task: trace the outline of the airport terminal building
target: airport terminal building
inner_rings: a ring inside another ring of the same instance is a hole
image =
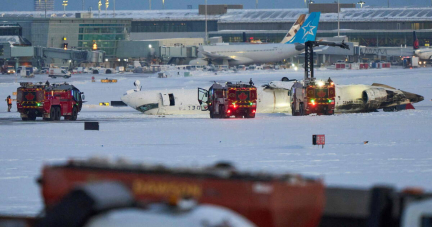
[[[13,23],[20,26],[19,33],[34,46],[42,46],[60,48],[92,49],[93,44],[97,44],[98,49],[105,51],[108,58],[117,58],[117,50],[120,42],[130,41],[178,38],[204,38],[207,30],[209,37],[222,37],[223,42],[242,42],[244,33],[247,39],[259,40],[270,43],[280,42],[299,15],[315,11],[317,7],[290,9],[240,9],[243,7],[231,7],[224,5],[209,6],[207,17],[201,9],[178,10],[128,10],[112,11],[76,12],[49,11],[46,19],[44,12],[37,11],[21,12],[0,12],[0,19],[5,23]],[[379,47],[391,47],[412,46],[413,40],[412,32],[416,30],[420,46],[428,46],[432,41],[432,8],[354,8],[355,4],[344,4],[346,8],[341,8],[339,16],[340,25],[339,34],[347,37],[348,41],[364,46]],[[333,37],[338,35],[338,13],[331,9],[322,11],[317,37]],[[151,48],[143,48],[142,58],[148,56]],[[122,58],[126,51],[122,51]],[[152,48],[161,48],[153,45]]]

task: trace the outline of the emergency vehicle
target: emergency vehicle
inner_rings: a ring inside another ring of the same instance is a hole
[[[291,98],[292,102],[292,115],[295,116],[307,115],[316,113],[318,115],[330,115],[334,114],[335,104],[335,87],[333,82],[329,77],[329,81],[316,81],[310,82],[306,84],[302,82],[294,82],[292,89],[292,94]]]
[[[291,100],[292,116],[299,116],[312,114],[323,115],[333,115],[335,107],[335,87],[333,81],[329,78],[327,82],[321,81],[317,81],[314,76],[313,61],[313,47],[318,45],[333,46],[337,46],[346,49],[350,48],[344,43],[339,44],[330,42],[310,41],[305,43],[305,65],[304,80],[295,82],[292,86],[291,93]]]
[[[295,223],[297,227],[317,227],[324,208],[325,198],[324,184],[321,179],[304,177],[296,174],[272,174],[260,172],[245,172],[239,171],[229,163],[221,162],[212,166],[197,168],[173,168],[166,166],[137,163],[118,163],[96,158],[86,160],[71,160],[65,164],[53,165],[46,165],[42,171],[42,175],[39,180],[44,203],[46,210],[52,210],[75,187],[91,182],[118,182],[130,189],[135,200],[142,203],[152,203],[165,202],[173,199],[189,198],[194,200],[199,204],[211,204],[227,208],[246,218],[257,226],[262,227],[285,227]],[[211,216],[215,213],[210,213],[204,216]],[[170,226],[168,223],[162,226]]]
[[[208,90],[200,88],[198,88],[198,100],[201,106],[202,111],[210,110],[210,118],[227,118],[234,116],[237,118],[254,118],[255,116],[257,105],[257,89],[252,83],[248,84],[240,83],[232,84],[231,82],[227,82],[223,85],[215,82]]]
[[[81,109],[84,98],[83,92],[81,92],[74,86],[66,83],[49,85],[41,82],[36,84],[29,82],[22,82],[17,90],[17,107],[18,111],[21,115],[22,120],[34,120],[38,117],[41,117],[45,120],[60,120],[61,115],[66,120],[71,120],[73,121],[77,119],[78,113]]]
[[[17,227],[119,227],[134,227],[138,226],[159,227],[223,226],[240,227],[284,227],[288,226],[305,227],[333,227],[337,226],[352,227],[366,226],[371,227],[429,227],[432,220],[431,215],[432,193],[424,193],[421,189],[411,188],[399,191],[389,187],[379,186],[369,189],[325,187],[321,179],[303,177],[296,174],[282,174],[240,171],[228,163],[222,162],[212,166],[195,168],[170,167],[145,163],[132,163],[123,159],[112,161],[102,158],[92,158],[88,160],[70,160],[66,163],[44,165],[41,177],[36,180],[40,186],[44,207],[40,215],[32,217],[26,216],[5,216],[0,214],[0,226]]]

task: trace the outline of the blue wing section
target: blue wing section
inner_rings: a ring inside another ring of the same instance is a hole
[[[286,44],[295,43],[304,43],[308,41],[315,41],[315,39],[319,22],[320,16],[320,12],[312,12],[303,24],[302,26],[292,39],[290,41],[286,42]]]

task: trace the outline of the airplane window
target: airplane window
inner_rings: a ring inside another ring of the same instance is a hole
[[[173,94],[169,94],[170,106],[175,106],[175,102],[174,95]]]
[[[137,110],[142,111],[140,112],[145,112],[152,109],[158,108],[158,103],[153,103],[149,104],[143,105],[137,108]]]

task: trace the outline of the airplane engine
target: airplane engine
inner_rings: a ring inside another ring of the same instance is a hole
[[[362,99],[364,103],[368,108],[373,109],[378,109],[382,103],[387,101],[387,97],[388,95],[385,89],[383,88],[373,88],[365,90],[362,93]]]

